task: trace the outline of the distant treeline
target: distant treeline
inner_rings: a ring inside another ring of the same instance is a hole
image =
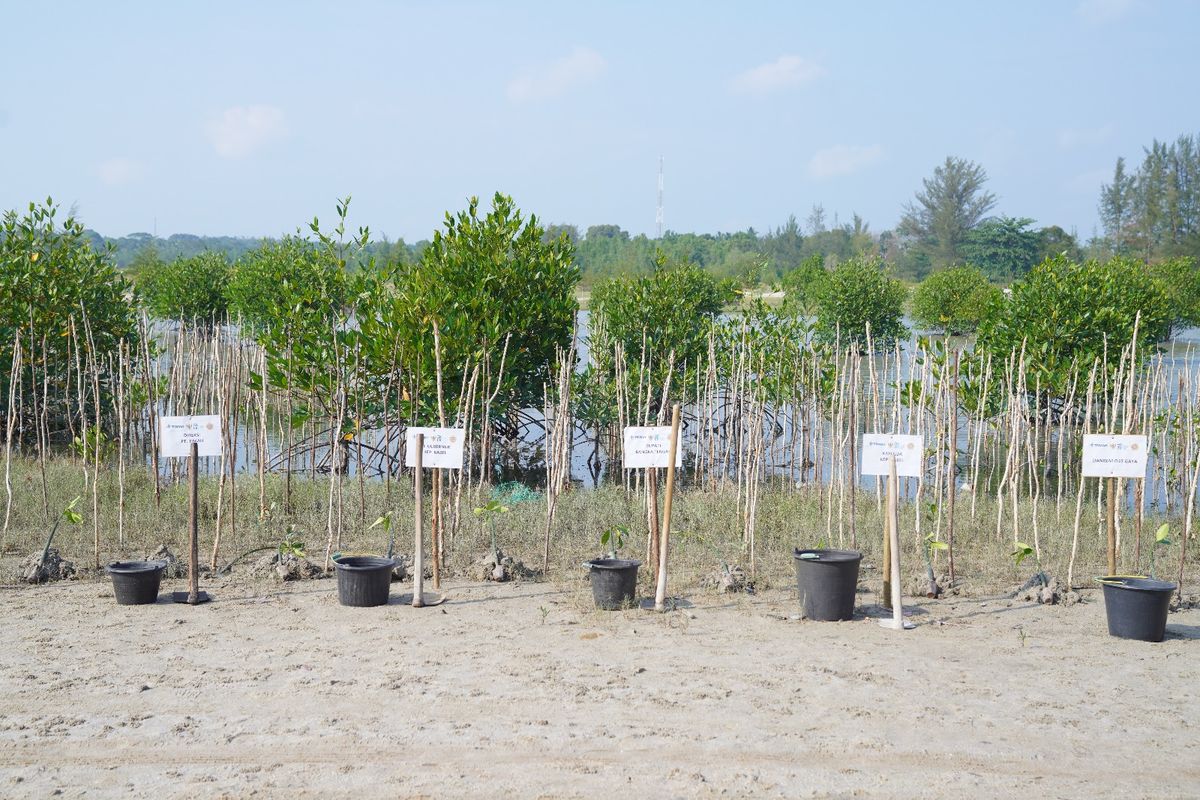
[[[1070,260],[1132,255],[1150,263],[1183,256],[1200,260],[1200,139],[1184,135],[1171,144],[1155,141],[1145,150],[1142,165],[1128,172],[1124,158],[1118,159],[1112,183],[1103,186],[1098,204],[1103,232],[1084,243],[1058,225],[1035,226],[1033,218],[992,215],[998,198],[986,189],[987,174],[980,164],[947,156],[905,206],[896,228],[876,232],[856,213],[849,222],[829,221],[822,205],[814,205],[802,225],[793,214],[782,225],[770,230],[707,234],[666,232],[661,238],[633,235],[614,224],[580,227],[568,223],[544,226],[547,238],[569,238],[585,287],[620,275],[650,275],[660,253],[671,261],[693,263],[718,279],[729,279],[741,286],[777,285],[783,276],[819,256],[828,268],[858,255],[882,259],[896,277],[913,282],[956,265],[973,265],[993,283],[1010,284],[1050,257],[1064,256]],[[112,247],[116,264],[135,275],[147,266],[210,252],[224,253],[232,262],[276,239],[174,235],[162,239],[142,232],[114,239],[88,231],[94,245]],[[372,261],[377,265],[416,263],[429,243],[384,240],[371,241],[359,254],[360,264]]]
[[[631,234],[616,225],[595,225],[582,230],[572,225],[557,224],[546,227],[548,239],[564,235],[572,242],[584,287],[621,275],[650,275],[659,252],[672,261],[694,263],[716,278],[729,279],[742,286],[775,285],[788,273],[818,255],[830,266],[858,255],[881,256],[900,277],[916,282],[934,270],[930,261],[891,230],[875,235],[861,218],[834,227],[801,227],[794,215],[783,226],[762,233],[752,229],[734,233],[703,234],[666,232],[661,239]],[[1072,236],[1055,227],[1032,231],[1029,220],[987,219],[964,252],[993,282],[1008,282],[1024,274],[1048,255],[1066,252],[1073,258],[1082,252]],[[221,253],[233,262],[265,245],[278,244],[279,238],[217,237],[176,234],[162,239],[143,232],[119,238],[107,238],[88,230],[93,247],[111,246],[116,264],[136,278],[147,266],[212,252]],[[411,244],[401,241],[371,241],[360,255],[360,266],[372,259],[376,265],[417,262],[429,241],[423,240]],[[819,206],[809,218],[809,226],[823,217]]]

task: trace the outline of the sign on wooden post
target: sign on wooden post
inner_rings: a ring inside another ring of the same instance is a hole
[[[441,598],[431,603],[427,601],[423,589],[423,472],[424,468],[462,470],[464,457],[465,429],[410,426],[405,432],[405,466],[415,468],[414,481],[415,508],[414,521],[415,542],[413,608],[440,604]],[[433,554],[434,588],[440,588],[437,526],[434,527],[434,550]],[[437,507],[435,502],[435,518]]]
[[[464,453],[465,430],[460,428],[409,427],[406,432],[406,451],[405,466],[410,467],[462,469]],[[416,449],[416,438],[418,434],[423,435],[423,445],[421,463],[417,462],[415,455]]]
[[[668,468],[670,464],[670,451],[672,426],[631,426],[623,429],[623,454],[622,465],[624,469],[645,468]],[[682,447],[676,447],[675,460],[675,468],[682,468]]]
[[[187,592],[173,592],[172,599],[176,602],[195,605],[212,599],[207,593],[198,590],[198,457],[203,456],[221,456],[223,451],[222,419],[216,415],[160,417],[159,444],[160,456],[170,458],[189,457],[189,588]]]
[[[1141,435],[1085,434],[1083,444],[1082,476],[1107,478],[1107,515],[1108,575],[1117,574],[1116,515],[1116,478],[1145,479],[1148,461],[1148,437]]]
[[[924,476],[926,461],[922,436],[914,435],[870,433],[863,435],[861,454],[861,475],[887,476],[887,513],[884,523],[883,551],[884,555],[882,605],[893,610],[893,619],[882,621],[885,626],[900,629],[912,628],[912,624],[903,621],[900,580],[899,528],[899,495],[898,480],[900,476],[919,477]]]
[[[202,416],[176,416],[160,417],[160,456],[169,458],[174,457],[189,457],[191,444],[197,445],[197,455],[204,457],[221,455],[223,442],[221,418],[215,414]]]
[[[904,477],[921,477],[925,470],[925,457],[923,445],[923,437],[914,435],[868,433],[863,435],[861,453],[861,475],[889,476],[893,459],[895,460],[896,475]]]
[[[1148,461],[1148,438],[1143,435],[1112,435],[1086,434],[1083,440],[1083,477],[1126,478],[1145,478]]]

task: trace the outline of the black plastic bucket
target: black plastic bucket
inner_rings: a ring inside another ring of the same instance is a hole
[[[798,594],[804,618],[820,621],[840,621],[852,619],[858,582],[858,576],[862,553],[858,551],[826,549],[803,549],[796,548],[794,554]]]
[[[384,605],[388,602],[392,570],[395,565],[395,559],[367,556],[344,556],[334,561],[337,575],[339,603],[344,606],[365,607]]]
[[[106,572],[111,576],[116,602],[121,605],[154,604],[157,599],[162,576],[166,565],[159,561],[117,561],[106,566]]]
[[[636,560],[601,558],[584,563],[589,568],[592,590],[595,603],[598,609],[613,610],[632,606],[636,595],[637,573],[641,562]]]
[[[1170,599],[1177,588],[1175,583],[1148,578],[1121,577],[1117,578],[1101,578],[1109,633],[1116,637],[1159,643],[1164,637]]]

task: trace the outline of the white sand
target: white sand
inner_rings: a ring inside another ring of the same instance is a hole
[[[1108,638],[1099,594],[1070,609],[998,600],[919,601],[912,632],[885,631],[872,620],[837,623],[796,622],[794,601],[783,591],[760,597],[695,596],[693,609],[671,613],[590,611],[585,584],[450,585],[446,605],[421,611],[397,604],[374,609],[341,608],[331,580],[295,585],[228,583],[211,586],[217,601],[204,606],[117,607],[105,583],[0,590],[0,796],[5,797],[322,797],[942,797],[1196,798],[1200,791],[1200,610],[1171,615],[1167,642],[1148,644]]]

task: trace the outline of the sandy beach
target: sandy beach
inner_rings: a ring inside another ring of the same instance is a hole
[[[447,584],[442,606],[417,610],[401,603],[405,587],[393,583],[392,604],[370,610],[339,607],[333,579],[281,585],[240,581],[208,583],[216,601],[203,605],[116,606],[108,583],[87,581],[0,590],[0,615],[7,642],[0,654],[0,795],[7,797],[668,797],[1058,797],[1193,798],[1200,795],[1200,610],[1171,614],[1163,644],[1132,643],[1107,636],[1102,599],[1092,590],[1070,609],[989,597],[913,602],[914,630],[899,633],[876,625],[872,595],[859,595],[864,616],[843,624],[801,621],[793,593],[778,589],[759,596],[697,594],[669,613],[592,611],[586,583]]]

